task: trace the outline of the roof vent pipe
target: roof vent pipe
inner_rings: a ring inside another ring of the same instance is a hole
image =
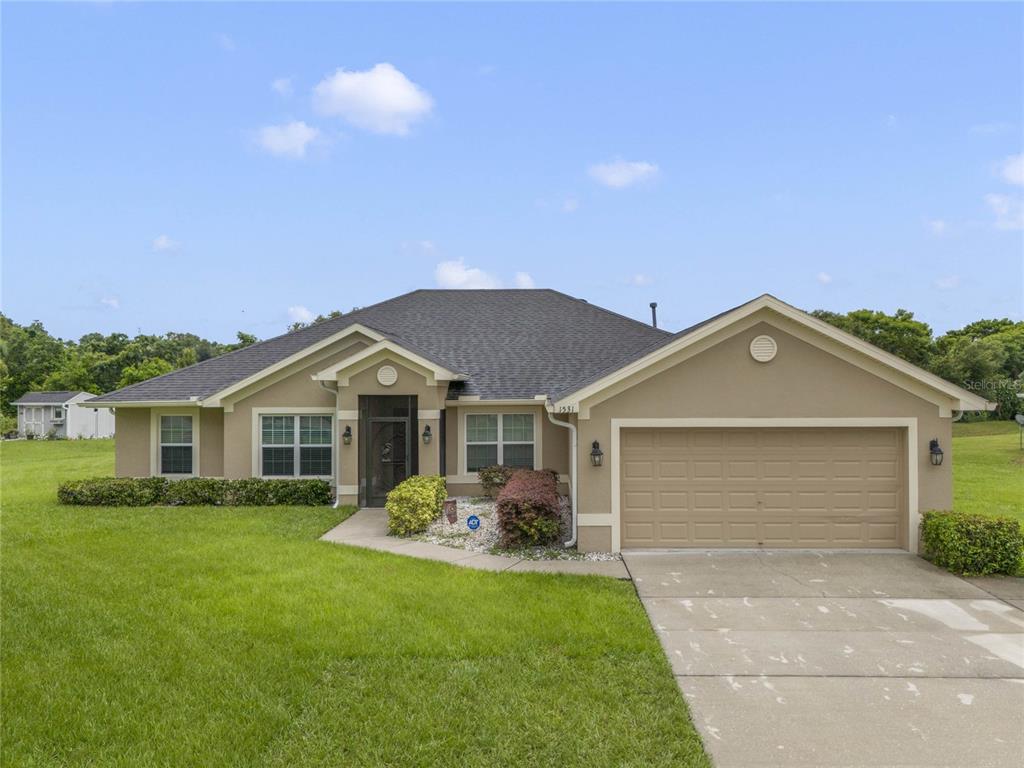
[[[650,305],[652,317],[651,323],[654,328],[657,328],[657,302],[651,302]]]

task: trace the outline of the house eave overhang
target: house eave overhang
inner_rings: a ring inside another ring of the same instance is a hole
[[[557,412],[579,412],[585,417],[587,400],[599,396],[603,391],[639,373],[663,360],[721,332],[762,310],[770,310],[797,324],[828,338],[886,367],[897,377],[901,375],[923,385],[924,390],[933,394],[929,399],[938,405],[941,411],[987,411],[995,409],[996,405],[967,390],[953,384],[867,342],[835,327],[770,295],[766,294],[733,310],[662,346],[589,384],[557,397],[551,409]]]

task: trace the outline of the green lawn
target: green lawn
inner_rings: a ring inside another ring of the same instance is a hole
[[[1019,447],[1019,431],[1015,422],[993,421],[954,425],[953,452],[954,508],[962,511],[1013,516],[1024,523],[1024,454]]]
[[[65,508],[54,503],[57,480],[112,472],[110,441],[5,443],[2,447],[2,692],[2,764],[13,766],[273,766],[426,765],[707,766],[674,680],[631,585],[606,579],[532,574],[492,574],[317,542],[317,537],[347,513],[319,508],[197,508],[109,509]]]

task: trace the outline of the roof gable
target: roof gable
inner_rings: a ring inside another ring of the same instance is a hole
[[[580,410],[583,418],[590,405],[603,399],[602,394],[632,377],[642,377],[644,371],[671,357],[716,338],[720,341],[729,336],[728,330],[759,312],[769,310],[812,334],[801,334],[804,340],[813,343],[823,338],[855,353],[849,360],[929,400],[948,408],[951,401],[956,410],[990,410],[992,405],[980,397],[871,344],[831,325],[770,295],[766,294],[675,335],[667,342],[642,351],[628,364],[604,372],[596,378],[581,382],[554,397],[556,409]]]

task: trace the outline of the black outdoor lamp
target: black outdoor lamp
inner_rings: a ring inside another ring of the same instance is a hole
[[[346,425],[342,435],[342,440],[344,445],[350,445],[352,441],[352,431],[350,425]]]
[[[601,467],[603,462],[603,451],[601,450],[599,442],[596,439],[592,444],[592,449],[590,453],[590,459],[593,467]]]
[[[432,438],[432,434],[430,426],[426,425],[422,434],[423,444],[430,444]]]
[[[932,466],[939,466],[942,464],[944,455],[943,451],[940,446],[938,439],[931,439],[929,446],[930,458]]]

